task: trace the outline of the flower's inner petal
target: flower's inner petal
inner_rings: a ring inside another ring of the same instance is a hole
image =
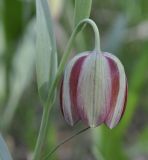
[[[110,111],[107,117],[105,122],[109,128],[111,128],[115,127],[118,123],[122,115],[124,108],[125,104],[125,97],[127,93],[126,90],[126,84],[127,86],[126,78],[123,65],[121,63],[116,57],[108,53],[104,55],[107,57],[107,58],[110,65],[110,68],[112,80],[112,91],[110,105]]]
[[[111,85],[110,72],[108,62],[105,57],[101,54],[95,53],[91,53],[85,60],[83,64],[79,78],[77,94],[79,96],[77,97],[78,103],[78,109],[82,120],[88,123],[91,127],[95,127],[100,124],[104,121],[108,112],[110,103]]]

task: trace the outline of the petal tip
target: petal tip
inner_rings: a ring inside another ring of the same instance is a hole
[[[106,125],[109,129],[112,129],[117,125],[113,124],[105,123]]]
[[[91,127],[89,128],[96,128],[96,126],[97,125],[93,124],[88,125]]]

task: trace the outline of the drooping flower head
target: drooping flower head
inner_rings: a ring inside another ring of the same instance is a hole
[[[86,124],[91,127],[95,127],[101,124],[101,123],[105,123],[110,129],[116,126],[120,120],[124,112],[126,104],[127,96],[127,82],[125,73],[124,68],[119,59],[113,55],[109,53],[98,53],[95,51],[90,52],[85,52],[80,54],[76,56],[70,61],[66,67],[64,74],[63,80],[61,85],[60,98],[61,108],[63,115],[65,119],[70,125],[74,125],[78,120],[82,120]]]

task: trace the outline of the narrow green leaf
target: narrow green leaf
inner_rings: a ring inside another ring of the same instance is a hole
[[[52,82],[55,77],[55,74],[57,70],[57,54],[55,38],[52,23],[52,21],[48,5],[47,0],[36,0],[37,21],[37,49],[36,62],[37,78],[39,94],[43,103],[45,103],[46,102],[49,90],[50,87]]]
[[[24,91],[29,84],[30,84],[33,77],[33,74],[35,66],[35,46],[34,42],[35,28],[35,22],[33,19],[28,25],[25,31],[20,43],[18,45],[15,55],[12,60],[12,70],[10,78],[11,78],[10,89],[10,95],[7,101],[4,112],[3,113],[1,116],[1,119],[0,124],[1,130],[5,130],[9,128],[9,126],[11,123],[19,103],[21,97],[24,92]]]
[[[92,0],[75,0],[75,6],[74,21],[74,26],[76,26],[81,20],[85,18],[89,18],[91,10]]]
[[[2,136],[1,135],[0,133],[0,160],[12,160],[12,158],[10,154],[6,144]]]

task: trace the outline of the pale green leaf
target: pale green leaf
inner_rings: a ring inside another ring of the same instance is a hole
[[[6,144],[2,136],[1,135],[0,133],[0,160],[12,160],[12,158],[10,154]]]
[[[46,102],[49,90],[50,87],[52,82],[55,77],[55,74],[57,70],[57,54],[55,38],[53,29],[51,17],[49,9],[48,2],[45,0],[36,0],[37,20],[37,49],[36,60],[37,80],[38,84],[39,94],[43,103],[45,103]]]
[[[31,82],[31,80],[32,80],[35,67],[35,43],[34,39],[35,33],[35,20],[31,21],[27,27],[26,31],[25,31],[21,41],[20,42],[17,49],[12,61],[12,72],[10,78],[11,78],[10,85],[10,95],[7,101],[4,112],[1,118],[2,119],[0,123],[1,123],[1,129],[5,130],[6,129],[8,128],[12,120],[19,103],[20,99],[26,88]]]
[[[75,26],[82,20],[86,18],[89,18],[91,10],[92,0],[75,0],[75,6],[74,21],[74,26]]]

